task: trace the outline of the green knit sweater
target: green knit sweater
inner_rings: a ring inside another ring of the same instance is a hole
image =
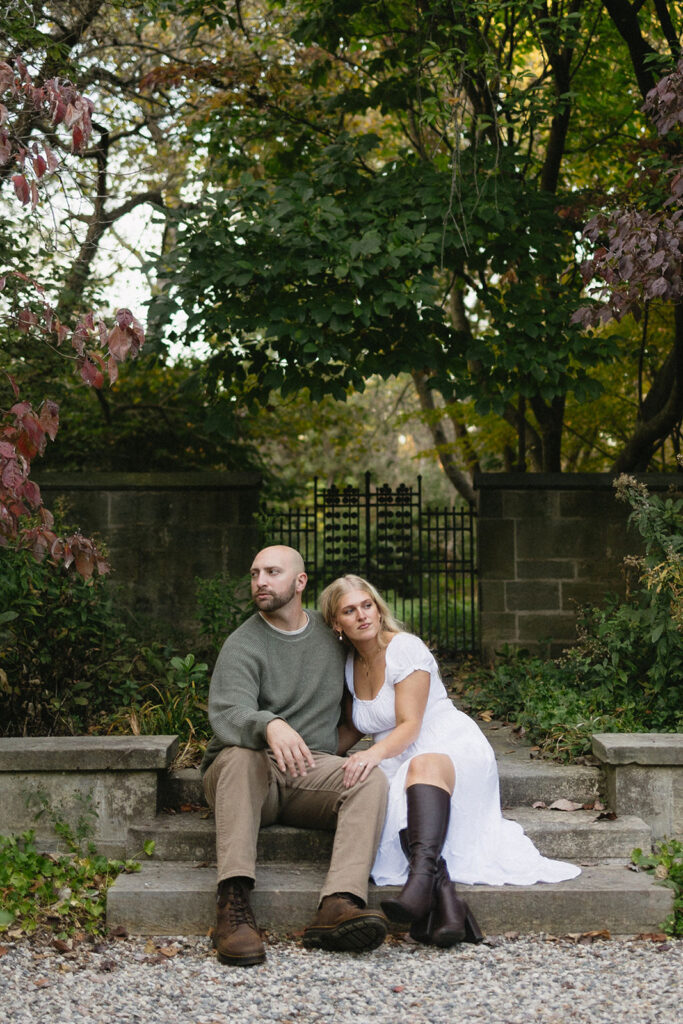
[[[300,734],[310,749],[333,753],[337,750],[337,727],[339,723],[344,682],[344,651],[318,612],[308,611],[309,623],[302,632],[291,635],[274,630],[259,614],[255,614],[227,638],[218,657],[211,680],[209,696],[209,720],[214,734],[208,745],[201,768],[203,774],[224,746],[237,746],[258,749],[266,747],[266,725],[275,718],[283,719]]]

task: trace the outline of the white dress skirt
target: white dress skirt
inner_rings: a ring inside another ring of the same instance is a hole
[[[443,685],[435,659],[424,643],[413,634],[399,633],[392,637],[386,650],[386,675],[382,688],[373,700],[360,700],[355,696],[353,684],[353,651],[346,662],[346,683],[353,697],[353,720],[357,729],[379,741],[396,726],[394,687],[414,671],[423,670],[430,674],[430,689],[421,729],[416,741],[395,757],[382,761],[380,767],[389,778],[390,786],[386,820],[372,871],[374,882],[379,885],[402,884],[408,878],[408,864],[400,844],[399,833],[407,824],[405,781],[411,757],[424,753],[443,753],[450,757],[454,765],[456,782],[452,797],[449,828],[442,852],[452,879],[460,883],[498,885],[507,884],[526,885],[538,882],[557,882],[577,876],[581,869],[568,863],[542,857],[518,823],[502,818],[497,767],[493,750],[476,723],[454,707]]]

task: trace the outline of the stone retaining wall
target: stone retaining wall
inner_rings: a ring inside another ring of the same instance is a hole
[[[67,501],[70,519],[87,535],[99,535],[106,545],[113,570],[112,579],[122,606],[136,620],[146,619],[166,635],[190,631],[195,627],[195,576],[206,578],[221,572],[240,575],[246,572],[258,543],[256,516],[261,476],[253,473],[190,472],[184,473],[76,474],[46,474],[37,477],[46,506],[50,507],[58,496]]]
[[[494,473],[475,477],[478,499],[479,605],[482,654],[490,660],[503,644],[556,654],[574,640],[577,606],[602,602],[608,593],[623,594],[625,583],[621,567],[625,555],[642,553],[642,540],[636,530],[626,526],[631,507],[615,498],[611,474],[504,474]],[[652,492],[661,492],[675,485],[683,489],[683,482],[678,475],[641,475],[641,479]]]
[[[92,828],[92,838],[99,852],[111,857],[125,858],[128,827],[132,822],[153,818],[157,812],[161,777],[165,775],[178,749],[177,736],[83,736],[79,737],[22,737],[0,738],[0,835],[19,834],[32,828],[43,849],[64,849],[53,828],[54,820],[69,825],[74,832],[82,819]]]

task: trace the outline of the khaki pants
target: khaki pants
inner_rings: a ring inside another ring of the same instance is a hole
[[[364,783],[345,790],[343,785],[342,758],[328,753],[312,752],[317,766],[307,770],[307,776],[294,778],[281,772],[270,751],[226,746],[206,770],[203,781],[206,797],[215,814],[218,882],[237,875],[255,879],[256,850],[259,828],[276,822],[293,826],[336,830],[330,864],[320,898],[336,892],[350,892],[367,902],[368,879],[383,827],[387,799],[388,783],[383,772],[376,767]]]

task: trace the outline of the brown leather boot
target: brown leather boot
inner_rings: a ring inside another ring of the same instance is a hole
[[[250,880],[243,878],[231,878],[220,881],[217,892],[217,923],[213,935],[213,941],[220,962],[227,965],[238,966],[251,966],[262,963],[265,959],[265,949],[249,902]]]
[[[303,936],[303,945],[308,948],[321,948],[326,950],[359,952],[377,948],[383,941],[387,932],[387,921],[381,912],[367,908],[360,899],[349,893],[336,893],[323,898],[313,922],[305,929]]]
[[[459,942],[478,943],[483,941],[483,935],[475,918],[467,903],[457,893],[448,873],[446,861],[441,857],[437,866],[436,881],[436,896],[433,910],[428,916],[413,923],[410,930],[411,937],[421,943],[447,948]]]
[[[447,831],[450,814],[450,794],[440,787],[426,784],[413,784],[406,789],[407,811],[407,828],[400,834],[401,843],[407,851],[410,871],[408,879],[398,896],[381,902],[382,908],[391,921],[407,923],[421,920],[429,915],[434,905],[437,864]]]
[[[448,873],[446,863],[441,857],[437,868],[436,891],[436,901],[430,924],[430,939],[431,943],[443,948],[449,947],[466,939],[466,921],[469,911],[468,904],[457,895]]]

